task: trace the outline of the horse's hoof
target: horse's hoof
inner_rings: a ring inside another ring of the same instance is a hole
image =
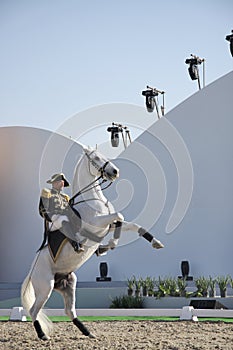
[[[153,238],[152,243],[152,247],[158,249],[164,248],[164,246],[160,241],[155,239],[156,238]]]
[[[45,335],[43,335],[40,339],[44,341],[46,341],[50,340],[50,337],[49,337]]]
[[[97,337],[93,334],[91,333],[87,336],[90,338],[95,339]]]

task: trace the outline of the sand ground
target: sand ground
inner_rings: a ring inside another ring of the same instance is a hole
[[[0,322],[0,349],[9,350],[24,350],[28,349],[33,350],[41,350],[45,349],[62,350],[76,349],[89,350],[111,350],[140,350],[138,349],[159,350],[214,350],[216,349],[233,350],[233,324],[220,322],[203,322],[181,321],[169,322],[147,321],[117,321],[83,322],[96,337],[95,339],[91,339],[82,335],[78,329],[70,322],[62,322],[54,323],[54,328],[52,336],[49,341],[43,341],[38,339],[31,322],[11,322]]]

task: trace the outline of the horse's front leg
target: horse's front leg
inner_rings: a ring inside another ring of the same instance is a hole
[[[145,239],[150,242],[151,242],[153,248],[160,249],[160,248],[164,248],[164,245],[157,239],[145,229],[141,227],[140,227],[139,231],[138,229],[139,236],[143,237]]]
[[[132,222],[123,221],[122,224],[121,230],[124,231],[133,231],[138,233],[140,237],[142,237],[151,243],[153,248],[159,249],[164,247],[164,245],[157,239],[145,229],[137,224]]]
[[[117,222],[112,224],[110,228],[110,232],[114,232],[113,236],[114,237],[109,240],[107,244],[105,245],[100,246],[99,251],[97,251],[97,255],[104,255],[108,250],[113,249],[117,246],[121,233],[121,231],[131,231],[136,232],[138,233],[140,237],[142,237],[151,243],[152,247],[158,249],[162,248],[165,246],[157,239],[145,229],[137,224],[132,222],[129,222],[125,221],[121,222]]]

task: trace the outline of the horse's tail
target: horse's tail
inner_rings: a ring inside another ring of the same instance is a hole
[[[29,315],[30,315],[30,311],[36,299],[34,290],[30,275],[28,275],[23,282],[21,289],[21,299],[22,305]],[[52,323],[46,315],[43,310],[40,310],[37,316],[37,320],[38,320],[45,334],[48,336],[50,335],[53,327],[52,328]]]

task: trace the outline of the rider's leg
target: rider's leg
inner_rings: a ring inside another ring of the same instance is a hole
[[[62,223],[62,227],[60,228],[60,232],[62,232],[66,237],[70,238],[73,242],[71,243],[74,248],[75,251],[79,253],[84,251],[84,249],[81,243],[79,243],[77,239],[77,235],[75,235],[74,231],[70,223],[66,221],[63,221]]]
[[[72,245],[77,252],[82,252],[85,250],[79,242],[79,238],[75,231],[74,227],[73,227],[69,221],[68,217],[65,215],[53,215],[52,219],[52,223],[50,229],[50,231],[58,230],[71,240],[73,241]]]

